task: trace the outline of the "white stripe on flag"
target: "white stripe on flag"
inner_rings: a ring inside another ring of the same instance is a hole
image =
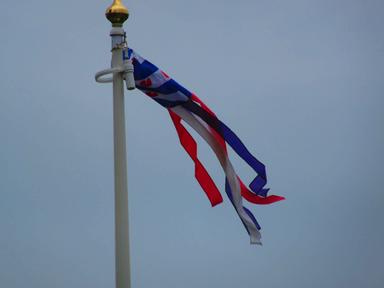
[[[151,88],[157,88],[164,84],[165,83],[170,80],[170,78],[165,76],[161,70],[159,69],[146,78],[139,81],[137,82],[139,83],[143,81],[145,82],[146,81],[149,79],[151,80]]]

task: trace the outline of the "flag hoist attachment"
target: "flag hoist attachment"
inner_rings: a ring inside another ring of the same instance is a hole
[[[116,51],[117,57],[121,56],[122,62],[117,60],[117,65],[111,65],[115,67],[97,72],[95,78],[97,82],[102,83],[109,83],[113,82],[113,76],[114,74],[122,74],[126,84],[127,90],[133,90],[135,87],[133,72],[133,68],[131,56],[131,52],[129,51],[127,43],[126,34],[122,27],[124,22],[128,19],[129,15],[128,9],[122,4],[121,0],[114,0],[113,4],[109,7],[107,9],[105,13],[106,17],[111,23],[113,27],[109,35],[112,37],[112,52]],[[107,75],[112,75],[112,76],[108,77],[103,77]]]
[[[114,74],[122,74],[126,84],[126,88],[129,90],[135,89],[134,70],[131,57],[131,53],[127,45],[125,38],[126,36],[124,30],[121,28],[115,28],[111,30],[111,36],[117,38],[116,43],[112,43],[112,48],[121,46],[123,63],[120,66],[102,70],[96,73],[95,78],[97,82],[102,83],[112,83]],[[104,77],[107,75],[112,75],[112,76]]]
[[[106,18],[112,23],[112,27],[110,34],[112,38],[112,52],[117,51],[117,57],[121,56],[122,62],[118,61],[117,66],[97,72],[95,76],[97,82],[102,83],[109,83],[113,82],[113,75],[116,74],[122,74],[126,84],[127,90],[133,90],[135,87],[133,72],[133,68],[131,56],[131,53],[128,48],[126,36],[126,33],[122,27],[124,22],[128,19],[129,15],[127,8],[122,4],[120,0],[115,0],[113,4],[106,10]],[[103,77],[107,75],[112,75],[108,77]]]

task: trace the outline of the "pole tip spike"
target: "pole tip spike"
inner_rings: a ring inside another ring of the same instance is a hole
[[[128,9],[125,7],[121,0],[114,0],[114,1],[110,7],[108,7],[105,13],[107,19],[111,22],[113,27],[122,27],[124,22],[128,19],[129,15]]]

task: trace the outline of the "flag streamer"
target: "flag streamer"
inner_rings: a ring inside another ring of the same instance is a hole
[[[259,231],[260,227],[255,218],[250,216],[248,211],[242,205],[241,189],[239,180],[230,161],[226,152],[221,148],[219,143],[206,127],[188,111],[182,107],[178,106],[170,109],[170,110],[178,115],[196,131],[209,145],[215,153],[223,169],[226,176],[226,192],[231,202],[248,232],[251,238],[251,243],[261,244],[260,240],[261,236]]]
[[[207,143],[216,155],[225,174],[225,190],[227,195],[250,236],[252,244],[261,244],[260,226],[251,212],[242,204],[242,197],[251,203],[263,205],[270,204],[284,199],[284,197],[268,194],[269,189],[264,188],[267,182],[267,178],[264,164],[253,156],[235,133],[213,113],[211,109],[200,100],[197,96],[186,89],[153,64],[143,58],[134,51],[129,49],[134,67],[134,75],[136,87],[168,110],[177,132],[181,144],[195,164],[195,177],[213,206],[217,205],[223,201],[219,190],[207,171],[198,158],[197,143],[183,125],[182,120],[198,133]],[[229,159],[227,151],[226,144],[254,170],[257,175],[248,187],[244,184],[236,173]]]

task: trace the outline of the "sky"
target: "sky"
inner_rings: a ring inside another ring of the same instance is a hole
[[[254,213],[262,227],[263,247],[249,245],[249,237],[228,200],[213,209],[195,180],[192,162],[181,148],[169,117],[164,109],[139,91],[126,93],[126,111],[132,279],[132,287],[232,288],[363,287],[378,288],[383,286],[384,187],[384,127],[384,2],[379,0],[252,0],[227,1],[124,0],[131,14],[125,25],[130,46],[202,98],[266,166],[271,193],[285,196],[286,200],[270,206],[245,205]],[[110,25],[103,15],[111,1],[74,0],[1,1],[0,36],[0,286],[10,288],[114,287],[114,218],[112,110],[111,85],[95,83],[94,74],[110,65]],[[223,192],[224,175],[212,152],[199,140],[199,154]],[[253,172],[232,153],[231,158],[240,175],[249,183]]]

